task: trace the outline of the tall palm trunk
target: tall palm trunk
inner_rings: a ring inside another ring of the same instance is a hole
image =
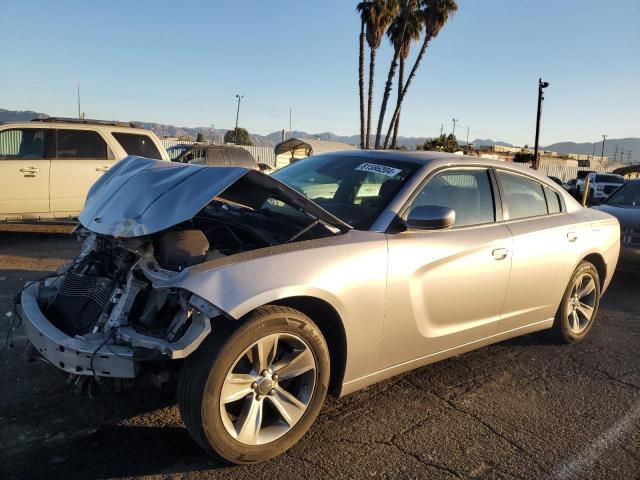
[[[398,63],[399,52],[396,50],[393,57],[390,67],[384,93],[379,116],[376,137],[375,146],[376,150],[380,148],[380,143],[383,123],[386,110],[392,87],[393,79]]]
[[[369,73],[368,97],[367,120],[366,127],[365,144],[365,148],[370,149],[371,129],[371,125],[373,102],[374,76],[375,70],[375,66],[377,50],[376,48],[371,48],[370,54]]]
[[[364,92],[364,80],[365,58],[365,24],[363,20],[361,24],[361,30],[359,40],[359,89],[360,111],[360,148],[365,149],[365,115]]]
[[[398,73],[398,92],[397,99],[396,108],[399,112],[399,107],[401,103],[402,99],[402,93],[404,85],[404,78],[405,58],[401,56],[400,61]],[[391,142],[391,148],[394,149],[397,147],[397,140],[399,124],[399,113],[394,122],[392,118],[393,132],[393,136]],[[385,140],[385,150],[389,141],[389,135]],[[395,111],[394,114],[395,117]]]
[[[392,125],[399,120],[400,110],[402,102],[403,102],[409,87],[412,81],[416,74],[418,67],[419,67],[428,47],[430,41],[432,37],[431,35],[427,34],[424,40],[420,51],[412,68],[405,84],[400,95],[398,104],[394,113],[392,117],[391,124]],[[391,125],[389,131],[391,131]]]

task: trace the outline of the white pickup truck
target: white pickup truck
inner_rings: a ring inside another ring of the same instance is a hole
[[[580,195],[583,195],[587,178],[589,183],[588,202],[591,203],[600,203],[615,190],[621,185],[625,183],[625,179],[620,175],[604,173],[590,172],[580,186]]]
[[[117,162],[129,155],[169,161],[167,153],[154,133],[144,129],[134,128],[125,123],[90,120],[47,118],[29,122],[0,124],[0,221],[42,220],[51,219],[74,218],[79,214],[84,205],[86,194],[95,181]]]

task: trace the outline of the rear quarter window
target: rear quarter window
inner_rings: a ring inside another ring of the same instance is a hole
[[[162,160],[162,157],[151,137],[144,134],[140,134],[116,132],[112,132],[112,134],[128,155],[133,155],[153,159]]]

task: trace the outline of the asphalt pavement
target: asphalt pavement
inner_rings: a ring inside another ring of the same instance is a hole
[[[24,282],[44,276],[75,256],[80,246],[69,236],[69,226],[0,226],[0,478],[217,478],[221,479],[304,478],[408,478],[443,479],[467,478],[586,479],[640,479],[640,276],[618,273],[603,300],[598,322],[587,341],[574,346],[558,345],[539,333],[503,342],[404,374],[338,400],[330,398],[310,432],[286,454],[257,466],[229,466],[209,459],[184,430],[176,405],[175,382],[158,389],[148,385],[92,398],[74,392],[62,374],[43,362],[26,363],[21,354],[26,340],[20,327],[13,336],[14,349],[4,348],[11,317],[12,298]]]

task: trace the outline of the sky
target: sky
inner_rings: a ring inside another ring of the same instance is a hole
[[[358,70],[358,39],[360,24],[354,1],[338,0],[152,1],[19,1],[0,0],[0,40],[3,46],[0,73],[0,108],[36,111],[58,116],[77,116],[76,85],[80,84],[82,109],[88,118],[149,121],[188,127],[234,128],[238,93],[243,95],[239,124],[253,133],[266,134],[288,127],[291,108],[293,129],[316,133],[328,131],[343,135],[359,133]],[[640,137],[640,0],[458,0],[459,10],[431,45],[402,108],[400,136],[433,136],[452,129],[452,118],[458,118],[456,135],[464,140],[468,126],[470,139],[489,138],[521,145],[534,143],[538,77],[550,83],[545,96],[540,144],[546,145],[559,141],[592,142],[607,134],[609,138]],[[378,55],[375,92],[376,113],[393,51],[385,38]],[[409,66],[420,47],[414,43]]]

